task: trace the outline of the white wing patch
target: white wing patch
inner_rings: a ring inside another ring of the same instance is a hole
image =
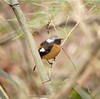
[[[46,49],[42,48],[41,47],[40,52],[45,52],[45,50]]]
[[[45,40],[49,43],[53,42],[55,40],[50,39]]]

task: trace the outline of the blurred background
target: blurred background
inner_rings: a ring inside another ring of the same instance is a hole
[[[43,63],[45,67],[45,69],[48,75],[51,79],[51,83],[55,91],[63,85],[70,77],[72,75],[82,66],[86,66],[85,70],[76,82],[79,86],[79,89],[81,89],[80,94],[78,90],[72,89],[74,90],[71,94],[69,99],[83,99],[84,95],[88,95],[93,98],[88,98],[91,99],[100,99],[100,0],[19,0],[19,3],[27,21],[29,27],[31,31],[36,42],[37,47],[39,47],[39,44],[46,39],[55,34],[67,40],[63,43],[62,47],[67,52],[65,53],[62,49],[60,53],[56,58],[56,61],[53,62],[53,67],[51,68],[50,69],[49,65],[46,60],[42,60]],[[35,64],[29,48],[26,41],[25,42],[24,34],[21,30],[21,29],[12,9],[11,9],[9,5],[2,0],[0,0],[0,68],[4,70],[7,74],[8,72],[8,77],[6,78],[0,74],[0,85],[1,85],[6,89],[8,96],[9,94],[10,99],[32,99],[36,97],[41,97],[45,95],[45,91],[40,80],[37,70],[33,71]],[[9,78],[10,75],[19,85],[18,89],[15,86]],[[88,94],[83,95],[84,92]],[[29,98],[26,97],[31,97]]]

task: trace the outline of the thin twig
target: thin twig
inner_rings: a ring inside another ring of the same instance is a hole
[[[64,45],[64,44],[71,34],[75,28],[79,25],[80,22],[81,21],[77,22],[75,26],[71,29],[66,38],[63,42],[62,45]]]
[[[91,8],[88,12],[88,14],[97,6],[95,5],[91,7]]]
[[[48,12],[48,9],[43,0],[41,0],[46,10],[46,13],[48,17],[49,18],[51,23],[54,28],[54,29],[58,36],[59,34],[55,26],[55,25]]]
[[[10,2],[11,1],[6,0],[3,1],[6,2],[9,6]]]
[[[75,69],[76,71],[76,66],[75,65],[70,57],[64,49],[63,47],[62,49],[65,53],[71,62]]]
[[[69,16],[68,15],[65,26],[64,28],[66,28],[67,25],[69,20]],[[67,36],[67,33],[66,34]]]

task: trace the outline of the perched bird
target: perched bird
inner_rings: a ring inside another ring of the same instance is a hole
[[[62,38],[60,38],[56,35],[54,35],[52,36],[41,43],[39,48],[38,51],[40,55],[41,59],[46,59],[49,63],[50,64],[52,65],[53,64],[48,61],[50,59],[54,59],[54,61],[56,57],[59,53],[62,47],[61,48],[61,44]]]
[[[61,46],[61,42],[63,39],[58,37],[57,35],[54,35],[52,36],[41,43],[39,48],[38,51],[40,55],[41,59],[46,59],[51,66],[53,64],[47,60],[51,59],[54,59],[54,62],[57,55],[58,55],[62,47]],[[34,71],[36,67],[36,65],[33,70]]]

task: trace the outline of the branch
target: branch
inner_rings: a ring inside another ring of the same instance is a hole
[[[31,51],[33,57],[36,65],[37,67],[38,73],[43,84],[48,95],[49,93],[49,95],[53,94],[53,90],[51,85],[49,81],[48,82],[49,79],[44,69],[44,67],[40,57],[36,46],[35,41],[29,29],[25,18],[19,5],[19,4],[18,0],[10,0],[10,4],[9,5],[13,10],[20,25],[25,37],[26,41],[27,41]]]

